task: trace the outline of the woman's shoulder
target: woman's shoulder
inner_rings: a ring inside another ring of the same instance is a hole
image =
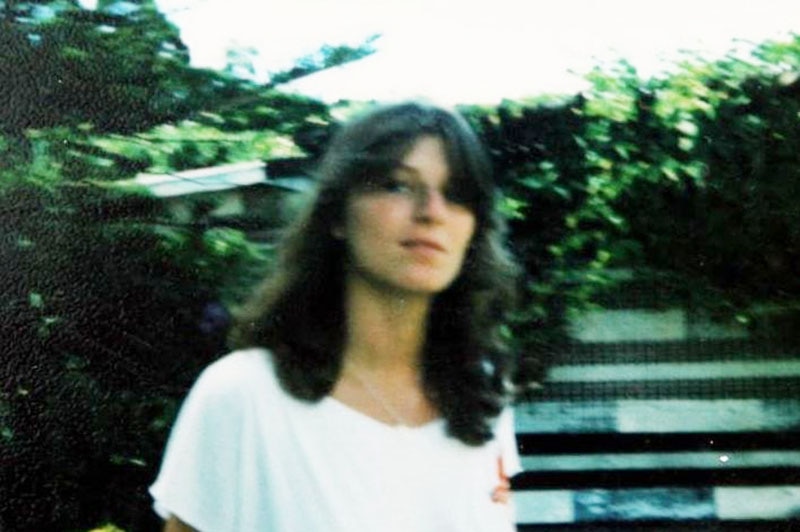
[[[232,352],[213,362],[202,371],[193,388],[202,390],[207,395],[235,395],[255,389],[266,389],[275,380],[271,352],[262,348],[252,348]]]
[[[256,370],[271,369],[272,363],[272,353],[267,349],[254,347],[231,352],[223,356],[210,364],[204,371],[222,374],[245,372]]]

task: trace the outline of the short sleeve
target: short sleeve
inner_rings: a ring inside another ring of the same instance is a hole
[[[223,364],[217,363],[206,369],[192,388],[181,408],[169,438],[159,474],[149,491],[154,499],[154,509],[163,519],[173,515],[200,531],[235,531],[237,487],[233,473],[239,469],[239,453],[237,442],[243,423],[243,408],[235,373]]]

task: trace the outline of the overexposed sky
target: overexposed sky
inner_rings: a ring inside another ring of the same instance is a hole
[[[696,50],[717,57],[735,46],[735,40],[758,42],[800,31],[800,0],[563,0],[280,0],[157,0],[160,9],[179,27],[196,66],[223,68],[226,49],[231,47],[256,48],[258,76],[265,80],[269,73],[290,67],[296,59],[326,44],[356,44],[373,34],[383,35],[375,44],[378,53],[361,61],[298,81],[291,88],[323,99],[388,100],[423,97],[444,103],[495,103],[504,98],[516,98],[544,93],[572,93],[582,85],[580,76],[599,61],[626,58],[648,75],[659,69],[659,60],[675,58],[680,49]]]

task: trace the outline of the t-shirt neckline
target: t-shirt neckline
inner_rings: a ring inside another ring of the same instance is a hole
[[[380,429],[400,434],[414,434],[425,433],[439,427],[444,421],[442,417],[437,417],[420,425],[411,426],[400,424],[393,425],[380,420],[360,411],[330,395],[322,399],[322,404],[330,404],[335,409],[350,417],[361,420],[365,424],[371,425]]]

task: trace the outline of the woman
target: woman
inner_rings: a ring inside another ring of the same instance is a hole
[[[159,478],[151,490],[167,530],[238,531],[506,531],[514,530],[507,476],[519,471],[509,401],[511,362],[500,327],[515,288],[516,267],[502,245],[503,224],[497,213],[488,160],[474,133],[459,115],[431,106],[413,103],[378,108],[345,126],[333,140],[321,165],[319,191],[287,237],[278,270],[239,316],[234,338],[240,350],[211,365],[200,377],[183,406],[169,442]]]

